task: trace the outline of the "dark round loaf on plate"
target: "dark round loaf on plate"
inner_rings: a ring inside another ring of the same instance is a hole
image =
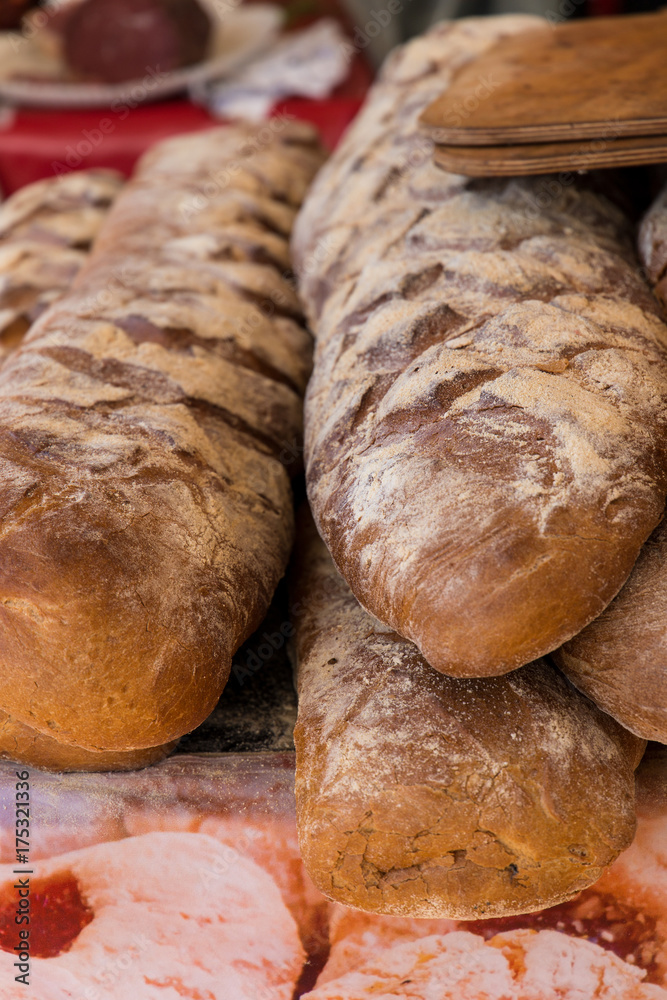
[[[87,79],[115,83],[139,79],[149,74],[163,74],[195,63],[205,58],[212,30],[210,18],[197,0],[82,0],[63,23],[63,37],[65,58],[71,70]]]

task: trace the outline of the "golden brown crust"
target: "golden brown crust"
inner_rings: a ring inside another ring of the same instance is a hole
[[[27,186],[16,193],[0,206],[0,363],[17,348],[32,323],[58,298],[68,290],[87,257],[92,244],[122,184],[122,177],[113,171],[89,170],[46,179]]]
[[[65,772],[81,771],[96,772],[135,770],[154,764],[165,758],[176,748],[178,740],[162,746],[129,751],[112,751],[95,753],[78,747],[61,743],[14,720],[0,709],[0,759],[18,761],[22,764],[48,771]]]
[[[291,470],[281,454],[301,436],[301,394],[308,371],[309,340],[290,285],[271,263],[259,262],[267,232],[285,242],[298,200],[322,159],[311,130],[281,122],[274,128],[237,126],[170,141],[149,153],[116,203],[91,258],[68,295],[34,326],[22,347],[0,373],[0,662],[4,683],[3,709],[19,722],[59,741],[93,751],[126,751],[163,745],[197,726],[211,712],[225,684],[233,652],[261,621],[287,560],[292,538]],[[226,226],[246,227],[238,239]]]
[[[592,183],[546,178],[482,181],[446,174],[432,165],[430,144],[417,128],[417,115],[462,64],[501,37],[535,23],[528,17],[463,20],[439,27],[394,54],[361,115],[315,183],[295,228],[294,251],[304,302],[317,336],[315,368],[306,399],[306,449],[308,490],[317,524],[338,566],[364,608],[417,644],[429,663],[452,676],[500,675],[557,648],[602,611],[625,581],[644,541],[661,518],[666,486],[667,330],[636,264],[628,218]]]
[[[631,731],[646,739],[667,743],[667,524],[664,520],[646,542],[628,580],[616,598],[601,615],[553,655],[555,661],[579,689]]]
[[[582,696],[550,665],[539,661],[501,678],[456,679],[432,670],[413,646],[364,613],[337,572],[312,523],[301,523],[299,554],[294,570],[299,713],[295,734],[297,757],[296,791],[300,847],[309,874],[324,895],[350,906],[400,916],[474,919],[536,910],[563,901],[592,883],[632,840],[635,826],[633,773],[645,746]]]
[[[554,654],[554,659],[577,687],[631,731],[646,739],[667,743],[667,523],[663,520],[644,545],[629,578],[617,596],[601,615]],[[667,187],[645,215],[640,227],[638,245],[648,279],[659,301],[667,308]]]

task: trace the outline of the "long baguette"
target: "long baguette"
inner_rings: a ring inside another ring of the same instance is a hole
[[[667,522],[663,519],[644,546],[628,580],[616,598],[597,619],[554,654],[554,658],[576,686],[629,729],[644,738],[667,743]],[[639,251],[650,283],[657,298],[667,310],[667,188],[665,188],[642,220],[639,232]]]
[[[501,678],[453,679],[431,669],[415,647],[364,613],[333,564],[311,521],[302,519],[293,580],[299,714],[295,731],[297,816],[301,853],[311,878],[325,895],[349,906],[397,916],[472,919],[532,911],[561,902],[594,882],[631,841],[635,830],[634,771],[646,746],[576,691],[556,670],[542,660]]]
[[[18,191],[0,206],[0,364],[17,347],[32,324],[54,301],[67,291],[86,260],[92,244],[122,183],[120,175],[108,170],[89,170],[41,180]]]
[[[94,240],[122,184],[122,178],[113,171],[90,170],[42,180],[23,188],[0,206],[0,365],[17,349],[33,322],[55,301],[67,291],[87,258]],[[109,770],[132,769],[156,762],[172,750],[176,744],[139,750],[96,753],[65,745],[18,722],[0,710],[0,758],[24,761],[41,768],[53,770]]]
[[[134,751],[166,744],[198,725],[214,707],[228,676],[232,653],[260,622],[287,561],[292,538],[292,498],[285,450],[301,435],[301,395],[308,374],[310,341],[290,285],[282,276],[292,218],[322,157],[312,130],[280,120],[272,126],[237,126],[168,141],[148,154],[114,206],[92,254],[69,295],[42,317],[0,373],[0,665],[3,675],[2,709],[13,721],[70,746],[93,752]]]
[[[637,265],[629,220],[613,200],[601,193],[600,179],[582,183],[573,176],[480,182],[438,171],[417,122],[419,112],[444,89],[456,69],[503,37],[536,23],[532,19],[514,17],[459,21],[437,28],[394,54],[347,138],[318,177],[297,223],[293,244],[302,295],[316,336],[315,369],[306,400],[307,487],[317,524],[338,566],[363,607],[416,644],[433,667],[455,676],[500,675],[557,648],[600,613],[624,583],[646,538],[661,518],[666,490],[667,330]]]

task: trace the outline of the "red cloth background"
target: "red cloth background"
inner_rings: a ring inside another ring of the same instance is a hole
[[[137,159],[150,145],[170,135],[195,131],[220,125],[220,121],[211,117],[206,109],[183,99],[142,105],[135,108],[71,110],[65,111],[20,109],[7,127],[0,129],[0,188],[6,196],[28,183],[63,171],[96,167],[112,167],[129,176]],[[349,77],[328,100],[320,101],[298,98],[285,100],[274,109],[275,113],[284,112],[317,125],[327,148],[333,148],[359,108],[373,75],[360,56],[352,62]]]

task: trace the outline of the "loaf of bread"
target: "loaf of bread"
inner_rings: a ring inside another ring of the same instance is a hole
[[[70,292],[34,325],[22,346],[0,371],[0,667],[3,678],[2,710],[12,722],[63,744],[93,753],[132,752],[163,746],[198,725],[214,707],[228,676],[232,653],[260,622],[285,567],[292,540],[291,458],[301,430],[301,397],[308,374],[310,343],[291,284],[282,276],[292,219],[322,156],[311,128],[278,120],[271,125],[224,128],[166,142],[148,154],[116,202],[91,255]]]
[[[46,179],[24,187],[0,206],[0,363],[16,348],[31,325],[47,307],[68,290],[85,260],[92,244],[122,183],[121,175],[105,170],[89,170]]]
[[[106,170],[89,170],[46,179],[27,186],[9,198],[0,208],[0,365],[17,349],[30,326],[53,302],[67,291],[86,259],[92,244],[122,183],[120,175]],[[153,763],[167,755],[177,744],[126,752],[96,753],[65,745],[18,722],[0,710],[0,759],[29,761],[33,766],[55,770],[109,770],[132,769]]]
[[[58,27],[62,32],[63,51],[68,68],[83,79],[115,84],[135,80],[143,80],[151,71],[163,76],[203,60],[208,53],[213,31],[212,20],[199,0],[82,0],[61,10]]]
[[[647,739],[667,743],[667,522],[663,520],[644,545],[630,577],[616,598],[597,619],[554,654],[555,660],[577,687],[633,732]],[[667,308],[667,187],[643,219],[639,232],[639,251],[648,278],[659,301]]]
[[[644,545],[631,575],[619,594],[603,613],[580,633],[553,654],[554,660],[576,686],[627,728],[643,738],[667,743],[667,522],[663,521]]]
[[[498,40],[536,22],[520,16],[445,23],[394,54],[347,137],[318,177],[295,228],[294,254],[303,300],[316,335],[315,369],[306,400],[307,488],[317,523],[335,561],[360,603],[378,619],[416,643],[431,666],[454,676],[500,675],[555,649],[600,613],[626,580],[642,545],[663,514],[666,480],[667,329],[637,265],[629,220],[596,180],[582,181],[574,176],[477,181],[439,171],[432,163],[430,142],[418,129],[418,114],[447,84],[456,70]]]
[[[295,733],[297,817],[302,858],[314,883],[327,897],[361,909],[400,916],[470,919],[526,912],[559,903],[594,882],[632,839],[635,830],[634,771],[646,745],[577,692],[554,667],[541,660],[501,678],[451,678],[430,668],[414,645],[383,626],[364,612],[335,568],[312,523],[302,519],[292,582],[299,712]]]
[[[667,309],[667,186],[665,186],[642,220],[639,230],[639,253],[646,272],[647,277],[658,299]]]

